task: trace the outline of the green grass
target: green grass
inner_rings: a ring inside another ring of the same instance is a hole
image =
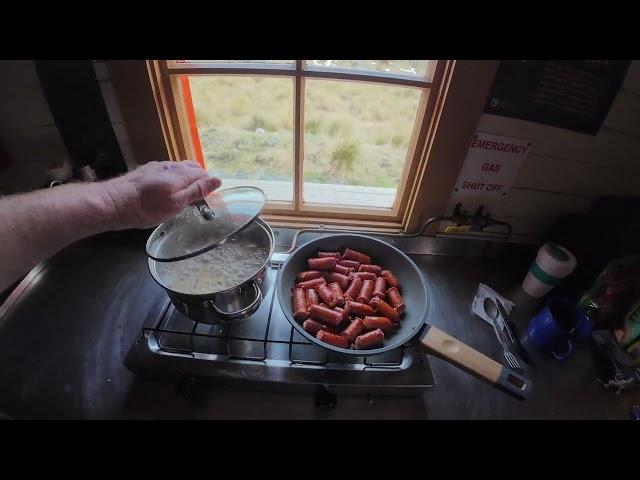
[[[420,97],[420,91],[413,88],[359,83],[308,79],[305,90],[305,162],[304,169],[305,181],[387,187],[396,187],[399,181]],[[293,180],[293,108],[294,86],[291,78],[239,77],[209,77],[199,76],[190,78],[201,141],[209,172],[227,178],[278,180]]]

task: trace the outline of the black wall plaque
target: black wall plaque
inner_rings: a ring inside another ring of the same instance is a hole
[[[576,61],[554,60],[543,61],[511,60],[500,62],[484,111],[492,114],[525,120],[585,133],[593,135],[597,134],[626,75],[631,60],[582,60]]]

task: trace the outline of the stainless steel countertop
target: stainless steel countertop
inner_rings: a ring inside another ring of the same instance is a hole
[[[352,419],[373,418],[477,419],[594,418],[626,419],[632,405],[640,399],[639,392],[624,392],[619,395],[607,391],[596,381],[587,345],[579,345],[576,354],[567,361],[559,362],[532,352],[536,365],[535,369],[526,369],[535,386],[527,402],[517,401],[437,358],[430,357],[437,388],[415,397],[340,397],[336,410],[325,411],[315,408],[313,396],[305,394],[258,392],[219,386],[203,388],[189,402],[177,396],[172,383],[135,377],[122,363],[138,334],[152,305],[165,294],[148,273],[143,234],[110,234],[74,244],[51,259],[23,296],[0,321],[0,411],[14,418],[338,418]],[[430,322],[500,362],[500,349],[491,327],[470,312],[470,305],[479,282],[487,284],[518,304],[512,318],[521,332],[540,305],[527,297],[518,286],[535,251],[522,251],[523,246],[510,248],[497,259],[484,259],[485,243],[476,241],[448,240],[427,238],[423,246],[435,254],[429,255],[410,255],[420,268],[427,271],[434,284]],[[280,229],[277,240],[281,248],[286,245],[293,233]],[[447,256],[450,243],[463,256]],[[496,251],[500,246],[490,245],[486,253]]]

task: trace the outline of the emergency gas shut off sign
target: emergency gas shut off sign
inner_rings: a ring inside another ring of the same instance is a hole
[[[473,138],[464,163],[456,183],[455,192],[465,194],[481,194],[489,196],[504,196],[509,192],[519,170],[527,156],[532,144],[525,140],[489,134],[477,133]]]

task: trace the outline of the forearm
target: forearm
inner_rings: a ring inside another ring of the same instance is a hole
[[[0,273],[0,292],[38,263],[48,258],[64,247],[80,239],[118,227],[119,210],[111,195],[109,182],[67,185],[33,192],[0,198],[0,251],[4,260]]]

